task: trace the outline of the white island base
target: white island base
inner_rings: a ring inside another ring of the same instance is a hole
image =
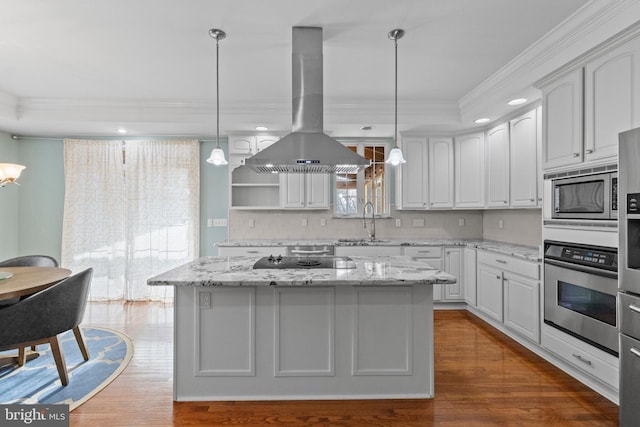
[[[408,398],[432,398],[434,393],[433,370],[433,316],[432,285],[363,286],[175,286],[174,401],[367,399]]]

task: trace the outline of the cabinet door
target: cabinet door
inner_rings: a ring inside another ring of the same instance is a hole
[[[540,295],[539,282],[525,279],[505,272],[504,279],[504,296],[505,300],[504,315],[504,322],[506,326],[537,343],[540,343]]]
[[[449,208],[453,207],[454,188],[453,181],[454,174],[453,173],[454,164],[453,155],[453,140],[450,138],[429,138],[428,147],[428,160],[429,208]]]
[[[476,250],[471,248],[465,248],[463,251],[464,260],[463,261],[463,284],[464,290],[463,292],[465,301],[472,306],[476,306],[477,302],[476,295],[476,273],[477,275],[476,266]]]
[[[460,208],[483,207],[485,203],[484,198],[484,133],[476,133],[455,138],[454,144],[455,160],[454,168],[455,172],[455,206]]]
[[[486,175],[487,207],[508,207],[509,203],[509,128],[507,123],[490,129],[487,133],[486,148]]]
[[[588,63],[585,67],[585,159],[589,161],[610,158],[617,161],[618,133],[638,126],[640,118],[637,111],[640,106],[640,40],[634,40],[615,49]]]
[[[230,136],[228,141],[229,145],[229,154],[236,154],[249,155],[253,154],[253,147],[255,147],[255,140],[256,140],[254,136]]]
[[[321,208],[329,208],[329,198],[330,174],[306,174],[306,191],[305,198],[307,207],[316,209]]]
[[[528,207],[537,205],[537,143],[536,145],[537,128],[536,111],[533,110],[510,121],[510,205],[514,207]]]
[[[423,209],[427,207],[427,143],[426,138],[403,138],[402,147],[405,157],[411,160],[401,166],[402,207],[411,209],[419,208]]]
[[[442,258],[431,258],[413,257],[415,260],[427,263],[432,267],[438,270],[443,271],[443,263]],[[445,293],[444,287],[449,285],[439,285],[435,284],[437,285],[432,285],[433,291],[433,301],[443,301]]]
[[[582,147],[583,141],[582,129],[583,125],[583,69],[580,68],[555,81],[543,89],[543,168],[547,169],[580,163],[583,159]]]
[[[286,208],[303,208],[305,205],[305,174],[287,173],[280,174],[280,197],[281,207]]]
[[[462,249],[458,248],[453,249],[445,249],[445,262],[444,271],[456,277],[457,282],[454,284],[445,285],[445,292],[444,299],[448,301],[460,301],[464,300],[464,294],[463,262],[463,254]]]
[[[256,139],[255,145],[254,154],[266,148],[276,142],[279,138],[272,136],[257,136]]]
[[[477,275],[477,308],[486,314],[499,322],[503,322],[503,284],[501,271],[482,264],[478,264]]]

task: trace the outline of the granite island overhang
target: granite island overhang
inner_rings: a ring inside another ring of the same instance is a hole
[[[356,268],[253,270],[256,257],[204,257],[149,279],[148,286],[175,286],[174,317],[174,397],[175,401],[422,398],[433,398],[433,313],[432,284],[454,284],[457,278],[404,256],[380,257],[351,257]]]

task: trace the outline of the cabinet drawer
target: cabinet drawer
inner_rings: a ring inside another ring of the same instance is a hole
[[[251,256],[260,257],[272,255],[286,255],[286,246],[261,246],[257,247],[219,247],[219,256]]]
[[[542,340],[543,346],[564,359],[572,365],[616,389],[618,389],[618,359],[574,338],[552,328],[544,325]]]
[[[618,310],[620,322],[620,332],[636,339],[640,339],[640,334],[636,331],[640,331],[640,297],[639,297],[624,293],[618,293]]]
[[[335,255],[338,256],[398,256],[402,254],[400,246],[339,246],[335,248]]]
[[[498,254],[481,250],[478,250],[477,255],[477,262],[482,263],[501,270],[508,271],[536,280],[539,280],[540,276],[540,271],[539,264],[523,260],[508,256]]]
[[[410,247],[403,247],[403,255],[408,256],[414,257],[429,258],[442,258],[442,247],[438,246],[412,246]]]

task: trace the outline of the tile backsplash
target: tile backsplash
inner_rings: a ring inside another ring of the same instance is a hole
[[[381,239],[398,238],[482,238],[532,246],[541,245],[541,214],[539,209],[519,210],[489,210],[405,211],[393,210],[390,218],[376,218],[376,237]],[[289,211],[277,210],[260,211],[240,210],[230,210],[229,215],[229,240],[266,239],[313,239],[368,238],[367,232],[363,226],[362,218],[341,218],[333,216],[330,210]],[[501,219],[503,228],[497,227]]]

